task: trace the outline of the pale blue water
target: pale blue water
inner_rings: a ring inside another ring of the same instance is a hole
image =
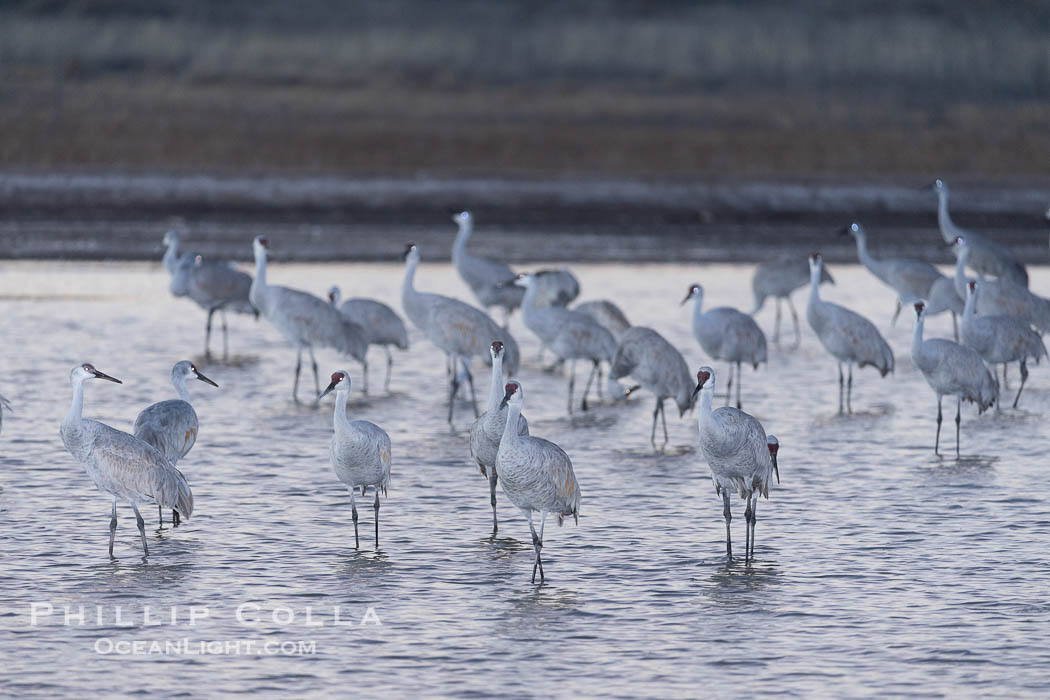
[[[501,497],[499,538],[491,540],[487,483],[467,461],[468,406],[460,403],[454,434],[444,425],[444,358],[416,332],[411,352],[397,354],[392,395],[352,396],[351,413],[385,426],[394,444],[394,479],[381,511],[381,551],[354,549],[348,497],[327,463],[332,404],[297,406],[289,400],[295,355],[265,321],[230,318],[234,366],[202,362],[203,315],[190,301],[171,299],[159,266],[5,263],[0,265],[0,391],[15,405],[0,434],[0,631],[0,690],[10,695],[91,696],[130,691],[155,696],[249,693],[486,696],[970,695],[1045,696],[1050,678],[1050,506],[1046,482],[1050,380],[1044,367],[1034,367],[1019,410],[981,416],[963,409],[963,460],[933,456],[935,397],[909,362],[910,316],[887,334],[899,361],[896,374],[882,380],[870,369],[856,374],[853,416],[836,416],[836,369],[806,326],[800,350],[772,352],[768,368],[744,374],[745,407],[781,438],[781,483],[758,508],[756,564],[726,563],[721,507],[697,451],[695,418],[669,411],[671,442],[663,454],[648,446],[651,397],[642,391],[625,406],[602,405],[568,420],[564,411],[565,381],[538,370],[535,341],[515,317],[512,327],[522,345],[529,426],[569,451],[584,494],[580,524],[546,528],[546,585],[530,585],[531,547],[526,523]],[[179,529],[156,531],[156,512],[146,513],[151,557],[143,562],[131,509],[121,506],[115,562],[106,555],[109,504],[62,447],[57,428],[70,399],[69,369],[88,360],[126,384],[89,383],[84,415],[127,430],[141,407],[170,396],[169,366],[185,357],[196,358],[221,388],[193,387],[202,427],[197,445],[180,466],[193,486],[197,510]],[[681,348],[692,367],[708,361],[689,335],[688,309],[677,306],[690,281],[704,282],[711,303],[750,307],[749,266],[606,266],[576,267],[586,298],[613,297],[635,323],[653,326]],[[331,284],[398,304],[399,265],[277,266],[271,280],[321,293]],[[887,331],[893,296],[860,268],[839,266],[825,297],[861,310]],[[419,288],[469,296],[450,268],[423,260]],[[343,367],[359,378],[357,364],[322,350],[321,376]],[[287,656],[234,648],[237,641],[286,643]],[[1050,292],[1050,273],[1034,269],[1032,289]],[[743,547],[743,505],[735,501],[734,536]],[[382,355],[373,355],[373,391],[382,387]],[[362,542],[370,542],[372,512],[362,506]],[[943,316],[928,323],[928,334],[951,332]],[[201,641],[219,642],[220,653],[199,654]],[[768,333],[773,315],[770,305],[758,317]],[[31,605],[54,613],[31,622]],[[64,605],[86,617],[64,622]],[[954,447],[948,421],[942,445]],[[478,367],[479,395],[489,380]],[[113,624],[116,605],[128,626]]]

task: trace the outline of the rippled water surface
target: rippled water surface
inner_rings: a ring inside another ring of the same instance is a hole
[[[564,378],[540,371],[535,340],[516,317],[511,325],[522,346],[531,433],[556,441],[570,454],[584,495],[579,527],[546,528],[546,585],[530,586],[531,546],[526,522],[503,498],[499,537],[491,539],[487,483],[467,461],[468,406],[460,403],[454,432],[445,424],[444,359],[417,331],[411,352],[397,354],[391,395],[382,392],[382,355],[373,355],[373,396],[352,395],[351,415],[370,419],[388,430],[394,446],[393,483],[381,511],[381,550],[354,550],[349,502],[327,459],[333,404],[295,405],[290,398],[294,353],[267,322],[231,317],[231,364],[202,360],[203,314],[192,302],[170,298],[162,268],[148,265],[2,263],[0,269],[0,390],[14,405],[0,436],[2,686],[6,694],[94,696],[130,689],[152,696],[288,691],[292,694],[540,695],[945,694],[1045,695],[1050,679],[1050,512],[1045,417],[1050,410],[1050,374],[1035,366],[1019,410],[984,414],[964,407],[962,460],[933,456],[935,398],[909,360],[911,317],[889,330],[893,296],[862,269],[839,267],[825,297],[863,311],[888,333],[899,367],[885,380],[869,369],[856,373],[853,416],[837,416],[837,370],[807,327],[798,351],[772,351],[768,367],[744,375],[745,407],[781,438],[781,483],[758,508],[757,560],[752,567],[725,561],[722,509],[696,447],[696,418],[669,411],[671,443],[659,454],[649,446],[650,394],[566,417]],[[192,386],[201,427],[196,447],[180,464],[195,491],[194,517],[177,529],[156,530],[156,513],[146,509],[151,558],[142,560],[133,514],[121,505],[115,561],[106,556],[109,503],[62,447],[57,428],[70,400],[69,369],[87,360],[126,383],[88,383],[85,415],[129,431],[139,409],[173,395],[167,376],[175,360],[193,358],[221,387]],[[578,266],[584,298],[612,297],[635,323],[653,326],[680,348],[692,368],[708,362],[689,332],[689,310],[678,305],[690,281],[704,282],[710,303],[750,307],[750,266]],[[281,266],[271,268],[271,281],[320,293],[335,282],[349,295],[373,295],[399,308],[399,265]],[[200,653],[199,642],[308,642],[303,653]],[[423,262],[418,286],[470,298],[450,267]],[[344,366],[357,382],[358,364],[321,350],[322,377]],[[743,550],[743,506],[735,500],[734,535]],[[930,319],[928,335],[951,333],[949,318]],[[1036,269],[1032,287],[1050,293],[1050,273]],[[363,507],[362,541],[370,541],[372,511]],[[172,644],[167,653],[123,654],[134,639],[144,653]],[[773,316],[771,304],[757,317],[768,333]],[[478,366],[479,394],[488,387],[487,372]]]

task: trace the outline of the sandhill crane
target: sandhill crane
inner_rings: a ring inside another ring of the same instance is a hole
[[[703,349],[712,359],[726,361],[730,367],[725,404],[729,405],[733,379],[733,364],[736,366],[737,383],[736,406],[741,409],[742,362],[750,363],[756,371],[759,364],[767,361],[767,345],[765,335],[751,316],[729,307],[718,307],[705,312],[702,307],[703,289],[699,283],[692,283],[682,301],[682,306],[691,299],[695,300],[692,318],[692,330],[694,337]]]
[[[1015,317],[1031,325],[1042,334],[1050,330],[1050,301],[1032,293],[1026,288],[1005,279],[983,280],[981,287],[981,292],[976,302],[975,310],[978,315],[994,315],[1001,314]],[[966,299],[968,278],[964,272],[973,253],[967,237],[956,237],[953,247],[957,260],[954,277],[955,289],[961,299]]]
[[[298,401],[297,394],[303,349],[308,349],[314,374],[316,392],[320,392],[318,369],[313,349],[315,345],[332,348],[361,362],[365,375],[368,371],[366,354],[367,350],[366,335],[364,329],[344,316],[330,304],[319,298],[305,292],[281,286],[269,285],[267,281],[267,256],[268,240],[260,235],[253,240],[256,274],[251,286],[251,302],[275,328],[297,348],[297,359],[293,389],[293,400]]]
[[[505,326],[512,311],[520,306],[524,295],[522,290],[515,286],[501,284],[515,275],[507,264],[470,255],[467,250],[467,245],[473,230],[473,217],[468,210],[453,215],[453,220],[459,228],[452,250],[452,260],[460,276],[472,290],[482,307],[486,309],[495,306],[503,308]]]
[[[492,365],[490,389],[486,409],[475,421],[470,429],[469,448],[470,454],[479,467],[481,474],[488,478],[490,490],[490,501],[493,513],[493,536],[498,532],[498,523],[496,507],[496,486],[498,479],[496,464],[500,441],[502,437],[507,419],[507,408],[500,406],[505,389],[502,367],[504,348],[502,341],[494,341],[491,345],[490,352]],[[518,415],[517,435],[529,435],[528,423],[524,416]]]
[[[216,383],[199,372],[192,362],[183,360],[172,367],[170,378],[178,398],[155,403],[142,410],[136,418],[133,429],[134,436],[156,448],[174,467],[189,452],[195,443],[199,428],[198,417],[192,405],[186,382],[191,377],[218,388]],[[173,526],[179,525],[179,515],[176,509],[172,514]],[[163,526],[163,513],[158,505],[158,516]]]
[[[646,327],[636,326],[627,330],[621,338],[609,370],[609,394],[622,397],[639,388],[649,389],[656,397],[651,433],[651,443],[654,447],[658,414],[663,419],[664,445],[668,442],[664,403],[667,398],[674,399],[679,409],[680,418],[692,405],[692,395],[693,383],[689,369],[681,353],[658,333]],[[640,384],[623,392],[616,380],[628,375]]]
[[[338,286],[332,286],[328,291],[328,301],[347,317],[364,329],[368,345],[380,346],[384,349],[387,360],[387,371],[384,389],[388,393],[393,361],[390,347],[393,346],[406,351],[409,346],[406,327],[399,315],[389,306],[376,300],[367,298],[352,298],[340,303],[341,293]],[[366,372],[363,382],[363,393],[368,394],[368,377]]]
[[[935,454],[939,453],[939,436],[942,420],[941,402],[944,395],[957,396],[956,433],[956,452],[958,457],[960,453],[961,404],[963,400],[976,404],[980,414],[998,400],[998,386],[979,355],[973,348],[940,338],[923,340],[924,306],[923,302],[916,302],[914,306],[917,316],[911,348],[912,360],[936,394],[938,401],[937,428],[935,440]],[[966,336],[966,321],[964,315],[962,335]]]
[[[776,441],[770,442],[760,422],[749,414],[731,407],[722,407],[712,410],[715,381],[714,370],[704,365],[697,373],[697,384],[692,393],[693,399],[700,393],[700,405],[698,415],[699,441],[701,452],[708,463],[716,493],[721,495],[723,500],[723,513],[726,523],[726,547],[729,560],[733,560],[730,527],[731,518],[730,491],[736,491],[746,500],[745,521],[749,536],[746,541],[745,563],[753,556],[754,538],[758,495],[768,497],[769,489],[774,471],[779,484],[779,473],[776,460]]]
[[[11,405],[7,399],[0,394],[0,428],[2,428],[3,418],[3,414],[4,410],[12,411]]]
[[[818,337],[825,350],[837,360],[839,372],[839,412],[843,412],[843,377],[842,364],[846,363],[849,374],[845,389],[847,409],[851,412],[852,367],[855,363],[859,369],[869,365],[875,367],[883,378],[894,369],[894,356],[892,350],[872,323],[862,316],[841,306],[821,300],[819,293],[822,259],[818,252],[810,256],[811,277],[810,292],[807,307],[807,321]]]
[[[798,316],[790,296],[793,291],[808,286],[810,279],[808,267],[803,263],[800,256],[783,256],[760,263],[755,269],[752,279],[752,288],[755,300],[755,304],[749,315],[753,316],[760,311],[766,298],[771,296],[775,298],[775,318],[773,342],[780,346],[781,300],[786,300],[791,313],[795,335],[794,347],[798,346],[801,338]],[[823,268],[821,282],[835,284],[834,280],[827,270]]]
[[[538,567],[542,583],[544,579],[541,556],[545,520],[548,514],[554,514],[560,527],[563,523],[565,516],[572,515],[577,525],[581,500],[581,492],[568,455],[557,445],[545,439],[518,434],[518,420],[524,404],[523,390],[519,382],[513,381],[507,384],[500,408],[507,407],[507,419],[497,456],[497,468],[504,494],[527,518],[532,536],[535,553],[532,583]],[[540,532],[536,533],[532,517],[533,512],[539,512],[541,519]]]
[[[414,277],[420,261],[420,252],[414,244],[407,244],[405,253],[406,269],[402,287],[402,305],[408,319],[421,330],[429,341],[445,353],[451,367],[449,399],[448,422],[452,423],[454,400],[460,385],[459,367],[463,367],[470,387],[476,418],[478,414],[472,376],[468,370],[471,357],[480,356],[489,359],[489,350],[493,341],[498,340],[504,344],[504,363],[511,377],[517,373],[520,357],[517,343],[507,329],[499,327],[487,314],[461,301],[445,296],[417,291],[414,286]]]
[[[1013,402],[1013,408],[1016,408],[1028,374],[1026,363],[1031,357],[1037,364],[1042,357],[1047,356],[1047,350],[1040,336],[1026,323],[1016,318],[1004,315],[975,315],[976,302],[986,282],[970,281],[967,286],[967,298],[962,319],[962,340],[976,351],[985,362],[993,366],[1003,364],[1005,377],[1005,364],[1016,361],[1020,364],[1021,384]]]
[[[621,309],[612,302],[607,300],[595,300],[578,304],[573,307],[574,311],[585,313],[609,331],[618,342],[625,331],[632,326]]]
[[[64,447],[84,468],[98,489],[113,497],[110,525],[109,554],[113,558],[113,546],[117,523],[116,506],[118,499],[128,501],[135,513],[144,555],[148,557],[148,548],[145,535],[144,522],[137,504],[146,503],[177,510],[182,518],[189,519],[193,510],[193,496],[185,477],[154,447],[131,435],[94,420],[83,419],[84,381],[95,378],[121,384],[120,380],[100,372],[89,363],[74,367],[70,376],[73,389],[72,405],[62,421],[60,432]]]
[[[555,354],[559,361],[570,360],[570,367],[568,385],[568,412],[571,414],[575,379],[575,364],[577,359],[588,360],[593,364],[585,388],[581,406],[584,411],[588,409],[587,398],[592,381],[597,373],[598,382],[602,382],[600,362],[611,362],[616,351],[617,343],[610,332],[585,313],[559,307],[536,307],[535,300],[538,291],[535,274],[519,274],[514,283],[527,289],[522,305],[522,317],[527,327]]]
[[[351,498],[352,516],[355,532],[355,549],[359,549],[358,520],[354,489],[359,486],[364,497],[368,486],[374,487],[375,547],[379,549],[379,530],[380,490],[385,497],[390,480],[391,460],[391,443],[388,435],[383,429],[368,421],[362,420],[350,420],[347,415],[347,406],[351,383],[349,373],[343,369],[332,374],[330,385],[319,395],[318,401],[335,390],[336,396],[333,420],[334,432],[330,445],[330,457],[333,468],[340,481],[345,484]]]
[[[170,290],[174,296],[187,296],[208,312],[206,325],[205,356],[210,358],[210,338],[213,314],[220,311],[222,321],[224,358],[228,358],[228,334],[226,312],[252,314],[257,318],[259,313],[250,300],[251,276],[234,268],[228,262],[204,260],[201,256],[191,252],[180,253],[181,237],[177,231],[168,231],[162,241],[167,248],[163,258],[163,265],[171,277]]]
[[[951,244],[960,236],[967,238],[971,249],[970,265],[982,279],[986,275],[991,275],[1001,280],[1006,280],[1023,287],[1028,288],[1028,275],[1023,264],[1018,261],[1010,251],[996,242],[955,225],[950,216],[948,208],[949,198],[949,190],[946,183],[939,179],[930,186],[938,195],[938,225],[945,244]],[[961,292],[960,299],[965,296]]]
[[[891,324],[894,325],[904,304],[913,304],[917,301],[930,298],[933,287],[939,282],[942,286],[946,283],[950,285],[951,281],[930,263],[909,259],[874,259],[867,250],[867,232],[855,221],[841,231],[841,235],[850,235],[855,239],[859,261],[877,278],[896,292],[897,296],[896,307]],[[933,314],[927,309],[928,316]]]

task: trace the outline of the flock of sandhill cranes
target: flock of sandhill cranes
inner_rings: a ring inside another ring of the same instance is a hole
[[[706,355],[728,365],[724,406],[713,409],[716,371],[705,365],[693,375],[681,353],[654,329],[631,325],[615,303],[604,299],[568,308],[579,292],[579,284],[567,269],[518,274],[505,264],[472,256],[466,249],[474,221],[467,211],[453,217],[459,228],[451,256],[456,268],[484,309],[502,308],[505,322],[518,307],[525,325],[555,357],[553,368],[568,362],[567,411],[574,411],[575,361],[591,363],[580,406],[586,411],[592,383],[601,397],[603,363],[609,367],[604,389],[616,401],[644,388],[656,397],[650,440],[656,446],[658,420],[668,441],[664,403],[672,398],[681,414],[698,406],[699,445],[724,506],[727,552],[732,559],[730,495],[735,490],[746,503],[745,562],[753,556],[758,495],[767,497],[773,476],[779,481],[778,440],[742,409],[742,365],[757,367],[768,359],[766,336],[752,318],[769,296],[777,301],[774,341],[779,343],[781,299],[790,307],[797,346],[801,329],[789,294],[809,284],[806,320],[839,369],[839,412],[852,412],[853,368],[874,367],[883,377],[894,370],[894,353],[874,325],[858,313],[821,299],[820,284],[833,281],[816,252],[808,260],[808,273],[798,257],[759,265],[753,280],[755,303],[750,315],[728,307],[704,309],[702,285],[691,284],[682,303],[693,301],[692,332]],[[1050,302],[1028,291],[1026,270],[1004,247],[955,226],[948,213],[948,188],[937,180],[939,229],[959,259],[952,279],[929,264],[913,260],[872,258],[864,229],[854,222],[842,232],[855,238],[859,261],[895,292],[898,312],[906,304],[917,310],[910,356],[939,400],[935,452],[939,451],[942,397],[956,396],[956,455],[959,451],[961,401],[975,402],[980,412],[998,403],[1001,386],[995,365],[1019,362],[1022,383],[1013,401],[1015,408],[1028,374],[1027,362],[1047,355],[1040,334],[1050,328]],[[386,493],[391,471],[391,441],[385,430],[368,421],[347,418],[351,379],[346,369],[335,372],[322,393],[313,348],[328,347],[361,363],[367,392],[367,347],[382,346],[387,355],[387,388],[393,366],[389,347],[408,348],[408,333],[396,311],[373,299],[350,299],[340,305],[339,288],[329,289],[327,301],[306,292],[268,283],[266,237],[254,238],[255,277],[181,249],[178,234],[168,233],[164,260],[174,295],[188,296],[208,312],[204,352],[209,353],[212,314],[221,312],[226,353],[226,310],[262,315],[297,349],[293,395],[297,401],[303,351],[310,355],[317,398],[336,393],[330,456],[335,473],[350,493],[356,543],[359,547],[356,489],[374,489],[375,539],[379,547],[379,492]],[[496,533],[496,484],[529,521],[535,555],[533,573],[544,577],[541,554],[546,516],[578,518],[582,496],[569,456],[558,445],[531,435],[523,413],[525,389],[520,381],[507,379],[518,374],[522,359],[515,338],[484,311],[457,299],[415,288],[421,250],[407,245],[400,305],[411,323],[446,356],[449,424],[460,390],[468,387],[476,416],[468,440],[469,454],[487,478]],[[193,513],[193,495],[177,464],[193,446],[199,426],[185,382],[192,378],[216,386],[189,361],[176,363],[170,376],[178,398],[152,405],[139,415],[132,435],[82,417],[85,381],[95,378],[120,382],[85,363],[72,369],[73,403],[60,428],[64,445],[113,502],[110,539],[111,557],[118,499],[130,503],[136,515],[144,553],[148,553],[139,503],[173,510],[173,524]],[[955,340],[923,338],[925,317],[945,311],[961,319]],[[492,367],[485,410],[479,414],[471,362],[478,356]],[[736,407],[729,407],[734,379]],[[977,280],[966,277],[966,267],[977,273]],[[0,396],[0,420],[7,403]],[[538,532],[532,514],[539,513]]]

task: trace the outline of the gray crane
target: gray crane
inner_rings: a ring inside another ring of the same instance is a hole
[[[609,331],[618,342],[631,325],[623,311],[611,301],[602,299],[579,303],[572,307],[574,311],[585,313]]]
[[[1021,384],[1013,402],[1013,408],[1016,408],[1028,374],[1026,363],[1029,358],[1038,363],[1041,358],[1047,356],[1047,350],[1039,334],[1032,330],[1028,324],[1014,317],[1003,315],[987,315],[977,316],[975,312],[976,302],[986,282],[971,281],[967,284],[967,295],[962,322],[962,338],[965,344],[974,349],[985,362],[993,366],[1003,363],[1005,376],[1005,365],[1016,360],[1019,364]]]
[[[678,406],[680,419],[693,404],[692,397],[693,382],[690,371],[681,353],[657,332],[646,327],[636,326],[627,330],[621,337],[609,370],[609,393],[615,397],[624,397],[642,387],[652,392],[656,398],[651,433],[651,444],[655,447],[656,424],[658,416],[662,417],[665,446],[668,441],[664,404],[666,399],[672,398]],[[639,383],[629,389],[623,390],[617,380],[629,376]]]
[[[939,454],[939,437],[942,421],[941,399],[946,395],[957,397],[956,432],[956,453],[959,458],[960,448],[961,405],[963,400],[976,404],[980,414],[998,400],[998,385],[978,354],[973,348],[944,339],[936,338],[923,340],[924,305],[921,301],[914,304],[917,316],[911,348],[912,360],[936,395],[938,400],[937,429],[935,441],[935,454]],[[962,335],[966,336],[966,321],[964,315]]]
[[[822,259],[819,253],[813,253],[810,258],[811,277],[810,292],[807,307],[807,321],[818,337],[825,350],[837,360],[839,372],[839,413],[843,412],[843,362],[847,365],[849,375],[845,388],[847,410],[851,411],[852,368],[855,363],[860,369],[867,366],[875,367],[883,378],[894,369],[894,356],[890,347],[872,323],[862,316],[841,306],[821,300],[819,290],[821,275]]]
[[[745,563],[753,557],[755,527],[758,497],[763,495],[767,500],[774,472],[779,484],[779,471],[775,455],[778,448],[776,437],[770,442],[761,423],[748,413],[732,407],[712,408],[715,385],[715,371],[706,365],[698,370],[696,386],[692,393],[693,399],[699,394],[698,426],[700,450],[709,466],[716,493],[723,498],[723,513],[726,525],[726,546],[728,559],[732,562],[730,491],[736,491],[746,501],[745,526],[747,534],[745,550]]]
[[[790,296],[797,289],[808,286],[810,280],[809,269],[800,256],[782,256],[760,263],[755,269],[752,279],[752,288],[755,300],[754,306],[749,315],[753,316],[761,310],[767,297],[773,297],[775,301],[775,320],[772,340],[776,345],[780,345],[781,300],[786,301],[791,313],[795,335],[794,347],[798,346],[801,339],[798,315]],[[826,269],[822,269],[821,283],[835,284],[833,277]]]
[[[469,210],[454,214],[453,219],[459,228],[452,250],[452,261],[462,279],[471,288],[482,307],[486,309],[496,306],[504,309],[504,326],[509,320],[510,313],[520,306],[524,295],[521,289],[503,283],[515,275],[509,266],[503,263],[473,256],[466,249],[473,230],[473,218]]]
[[[256,274],[251,286],[251,302],[262,314],[298,350],[293,389],[293,400],[298,402],[297,394],[303,349],[308,349],[313,369],[316,393],[320,392],[318,369],[313,346],[332,348],[359,361],[367,375],[367,343],[364,329],[344,316],[334,307],[320,298],[305,292],[281,286],[269,285],[267,281],[267,256],[268,240],[260,235],[253,240]]]
[[[504,431],[507,419],[507,408],[500,405],[505,389],[502,370],[504,347],[502,342],[494,341],[491,345],[490,352],[492,367],[489,395],[485,411],[476,419],[471,428],[469,439],[469,451],[472,458],[477,464],[482,475],[487,477],[490,489],[490,499],[493,515],[493,536],[498,532],[498,523],[496,505],[496,487],[498,479],[496,463],[500,442]],[[529,435],[528,423],[523,415],[519,415],[517,433],[525,436]]]
[[[408,244],[405,251],[406,271],[402,286],[402,307],[409,320],[421,330],[430,342],[444,352],[448,360],[450,385],[449,392],[448,423],[452,424],[454,401],[461,383],[460,367],[470,387],[476,418],[478,414],[473,381],[469,368],[471,358],[477,355],[489,360],[489,350],[493,341],[498,340],[504,344],[504,362],[511,376],[517,373],[520,355],[517,344],[507,329],[500,327],[485,313],[461,301],[442,295],[420,292],[415,289],[414,279],[420,260],[420,252],[414,244]]]
[[[405,350],[409,348],[407,332],[404,322],[392,308],[377,300],[366,298],[352,298],[340,303],[341,293],[338,286],[332,286],[328,291],[329,302],[348,318],[362,327],[365,331],[367,344],[382,347],[385,352],[387,361],[387,371],[384,390],[389,393],[389,387],[392,370],[393,359],[390,346]],[[368,377],[366,372],[363,383],[363,393],[368,394]]]
[[[909,259],[874,259],[867,250],[867,232],[855,221],[841,231],[841,235],[851,235],[856,243],[858,259],[875,277],[895,291],[897,296],[896,308],[890,325],[894,325],[904,304],[913,305],[916,301],[930,299],[934,285],[940,284],[939,292],[943,293],[946,283],[949,287],[952,282],[930,263]],[[933,315],[932,310],[928,308],[927,315]],[[951,310],[947,307],[938,310]],[[945,299],[939,306],[944,306]]]
[[[602,381],[600,362],[611,362],[616,351],[617,343],[610,332],[585,313],[559,307],[537,307],[535,301],[538,291],[535,274],[519,274],[514,283],[527,289],[522,305],[522,317],[526,325],[555,355],[559,362],[570,360],[568,387],[568,412],[572,413],[576,360],[583,359],[592,362],[592,367],[585,388],[581,405],[582,410],[587,411],[587,397],[596,373],[599,385]]]
[[[192,252],[180,253],[181,237],[176,231],[167,231],[163,240],[166,250],[162,261],[171,278],[170,290],[174,296],[187,296],[207,312],[205,347],[205,356],[210,358],[210,339],[213,316],[218,310],[222,320],[224,359],[228,359],[228,333],[226,311],[251,314],[258,318],[259,312],[252,304],[249,297],[252,280],[250,275],[236,269],[228,262],[204,260],[200,255]]]
[[[970,265],[980,277],[990,275],[1002,280],[1006,280],[1022,287],[1028,288],[1028,274],[1024,267],[1008,249],[989,239],[959,227],[952,221],[949,211],[949,190],[946,183],[939,179],[930,186],[938,195],[938,226],[945,243],[951,245],[959,236],[967,238],[971,247],[971,258]]]
[[[736,407],[741,408],[742,363],[749,363],[756,371],[759,364],[767,362],[767,342],[764,334],[751,316],[729,307],[719,307],[704,311],[702,307],[703,289],[699,283],[692,283],[681,303],[683,305],[691,299],[695,300],[692,318],[692,330],[694,337],[705,352],[713,359],[728,362],[730,367],[725,403],[729,404],[734,375],[733,368],[735,363],[737,384]]]
[[[391,466],[391,440],[383,429],[368,421],[362,420],[350,420],[347,415],[347,406],[351,384],[349,373],[343,369],[331,374],[331,382],[319,396],[318,401],[334,391],[336,396],[333,420],[334,433],[330,445],[330,457],[333,468],[340,481],[346,486],[351,498],[352,517],[355,533],[355,549],[359,549],[358,516],[355,500],[355,488],[360,487],[362,496],[366,496],[366,489],[370,486],[374,488],[375,546],[379,550],[379,529],[380,491],[386,496],[390,480]]]
[[[570,514],[578,525],[581,497],[581,492],[569,457],[562,448],[550,441],[536,437],[519,435],[517,428],[524,402],[522,385],[514,380],[505,385],[505,394],[499,406],[508,408],[506,425],[501,440],[496,462],[502,488],[506,496],[527,518],[532,536],[535,555],[532,577],[533,584],[538,567],[542,584],[544,577],[541,556],[545,521],[548,514],[554,514],[560,527]],[[538,535],[533,523],[533,512],[540,512],[541,523]]]
[[[177,469],[154,447],[130,434],[115,429],[97,421],[83,418],[84,381],[96,378],[118,383],[123,382],[97,370],[92,364],[84,363],[73,368],[70,376],[73,389],[72,405],[61,423],[60,432],[65,449],[82,465],[98,489],[113,497],[110,524],[109,553],[113,558],[113,546],[117,524],[116,507],[118,499],[129,502],[135,514],[144,554],[148,558],[148,548],[145,535],[144,521],[138,508],[138,504],[152,504],[177,510],[182,518],[189,519],[193,510],[193,496],[189,485],[182,473]]]
[[[1041,334],[1050,331],[1050,301],[1034,294],[1026,288],[1005,279],[989,280],[982,281],[981,290],[975,309],[978,315],[992,315],[1001,314],[1015,317],[1034,327]],[[968,278],[965,273],[965,268],[969,265],[973,251],[969,244],[969,238],[959,236],[955,240],[953,249],[957,257],[954,279],[956,292],[962,300],[966,298]]]
[[[155,403],[142,410],[136,418],[133,429],[134,436],[156,448],[174,467],[191,450],[195,443],[199,428],[198,417],[192,405],[186,379],[196,379],[217,388],[216,383],[199,372],[192,362],[184,360],[177,363],[172,368],[170,378],[178,398]],[[180,524],[178,511],[173,509],[172,516],[173,527]],[[158,505],[159,522],[163,526],[163,513]]]

